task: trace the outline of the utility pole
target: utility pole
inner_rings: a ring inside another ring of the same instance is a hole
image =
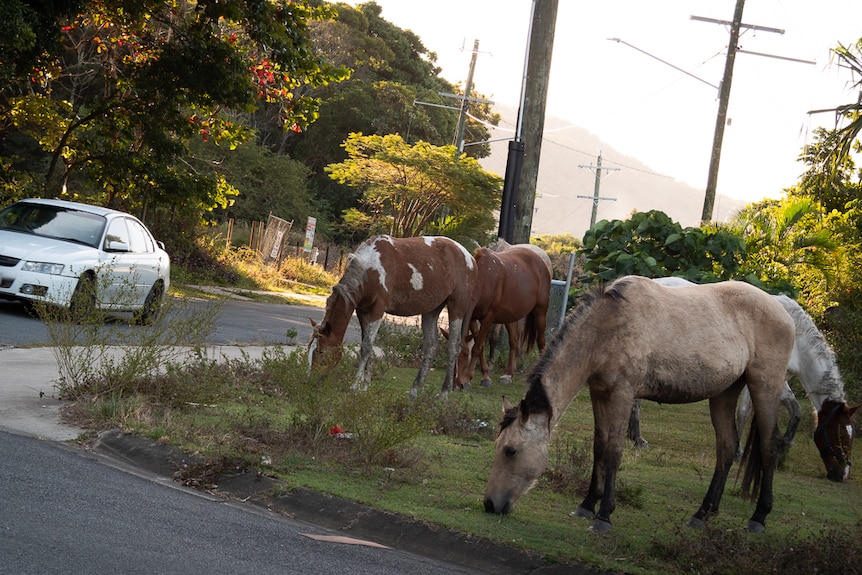
[[[734,64],[739,42],[740,29],[748,29],[783,34],[785,30],[761,26],[744,24],[741,22],[745,0],[737,0],[732,22],[693,16],[690,19],[730,26],[730,36],[724,72],[719,93],[719,105],[715,128],[713,144],[711,151],[709,171],[701,220],[705,223],[713,220],[713,215],[722,143],[727,116]],[[768,56],[769,55],[749,52],[756,55]]]
[[[459,154],[463,151],[464,143],[463,139],[466,120],[468,109],[468,98],[471,92],[474,72],[479,48],[479,40],[475,38],[470,65],[464,91],[464,97],[461,102],[461,107],[459,115],[456,137],[456,144]]]
[[[513,236],[513,243],[529,243],[531,233],[544,128],[548,90],[558,7],[559,0],[535,0],[528,64],[528,71],[523,111],[525,152],[517,199],[515,205]]]
[[[599,195],[600,191],[601,183],[602,170],[611,171],[616,171],[620,168],[602,168],[602,156],[600,152],[597,158],[596,165],[579,165],[579,168],[587,168],[595,170],[595,175],[594,196],[590,196],[578,195],[577,198],[590,199],[593,201],[590,225],[590,230],[595,225],[597,217],[597,207],[600,200],[616,201],[616,198],[608,197],[603,197]]]
[[[711,153],[707,184],[701,220],[705,223],[712,220],[716,193],[718,172],[725,125],[726,121],[735,57],[738,46],[739,34],[745,0],[737,0],[730,31],[730,35],[724,72],[722,81],[720,85],[719,104]]]
[[[533,0],[531,10],[527,47],[515,139],[509,143],[509,148],[500,215],[500,236],[511,243],[528,243],[530,238],[543,131],[551,61],[558,4],[558,0]]]
[[[471,97],[473,78],[478,52],[479,54],[479,40],[475,38],[465,89],[463,94],[457,94],[438,92],[439,96],[459,100],[459,106],[451,106],[415,100],[414,105],[418,104],[449,109],[454,110],[459,112],[458,122],[453,139],[453,143],[456,147],[459,155],[463,152],[464,145],[464,133],[466,120],[468,113],[468,102],[475,102],[493,105],[494,101]]]

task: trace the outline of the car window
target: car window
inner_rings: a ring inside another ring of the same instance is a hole
[[[131,245],[129,233],[126,224],[125,218],[116,218],[110,222],[105,239],[105,247],[107,250],[109,246],[109,242],[119,242],[129,246]]]
[[[25,233],[80,243],[96,247],[105,225],[105,218],[98,215],[67,208],[25,202],[18,202],[0,212],[0,228]]]
[[[131,241],[130,246],[131,251],[137,253],[146,253],[155,251],[149,235],[140,223],[135,220],[130,219],[126,219],[127,224]]]

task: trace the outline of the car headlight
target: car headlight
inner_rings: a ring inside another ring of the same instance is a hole
[[[22,266],[22,271],[27,271],[54,275],[58,275],[62,273],[64,268],[64,264],[42,262],[26,261]]]

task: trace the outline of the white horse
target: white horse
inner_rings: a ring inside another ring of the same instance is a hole
[[[787,369],[787,374],[798,378],[814,408],[819,424],[814,440],[825,445],[820,449],[830,479],[845,480],[850,470],[849,447],[836,453],[825,427],[834,423],[834,418],[839,411],[848,413],[851,418],[858,407],[847,407],[844,386],[833,350],[812,319],[795,300],[783,295],[774,295],[794,321],[796,334],[793,350]],[[801,415],[801,408],[789,384],[786,380],[780,399],[790,415],[783,441],[783,450],[788,449],[792,444]],[[749,392],[746,387],[740,395],[736,417],[737,429],[741,431],[751,414],[751,401]],[[639,401],[635,401],[629,423],[628,437],[638,446],[647,446],[639,431]],[[690,286],[694,283],[679,277],[654,278],[657,283],[667,286]],[[845,445],[852,440],[852,431],[844,424],[832,430],[840,436],[848,436],[836,442]],[[828,457],[838,463],[830,466],[826,461]]]

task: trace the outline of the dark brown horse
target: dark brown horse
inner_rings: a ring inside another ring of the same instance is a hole
[[[411,396],[415,397],[427,377],[438,345],[437,324],[440,313],[445,307],[448,313],[450,338],[448,346],[448,363],[441,393],[445,396],[452,388],[456,361],[477,277],[475,260],[464,247],[449,238],[441,237],[393,238],[389,236],[377,236],[364,243],[350,256],[346,270],[327,301],[325,315],[320,324],[315,324],[309,347],[309,358],[313,364],[321,353],[336,347],[335,361],[340,359],[340,347],[352,314],[356,312],[362,333],[358,371],[353,385],[354,389],[367,388],[367,370],[376,336],[385,313],[400,316],[421,315],[424,336],[421,366],[411,389]]]
[[[473,332],[462,344],[458,360],[457,381],[462,386],[468,384],[472,377],[476,362],[481,361],[482,376],[481,385],[490,386],[491,382],[487,363],[483,352],[485,340],[493,324],[505,324],[509,335],[509,358],[502,381],[511,381],[515,368],[516,355],[519,345],[517,322],[524,319],[523,350],[528,350],[536,343],[540,351],[544,349],[546,318],[550,295],[551,271],[539,253],[525,247],[512,247],[496,253],[486,248],[478,248],[474,253],[478,272],[478,276],[471,317],[474,322],[478,321],[478,331],[475,323],[471,323]]]
[[[629,413],[635,397],[666,403],[685,403],[708,399],[716,440],[716,462],[713,477],[700,507],[688,524],[699,528],[717,512],[739,440],[734,418],[739,393],[746,384],[751,394],[754,416],[744,459],[746,467],[741,486],[742,494],[757,496],[757,506],[747,526],[750,531],[763,531],[773,498],[772,486],[780,437],[776,421],[785,372],[793,348],[795,333],[793,322],[780,303],[760,289],[742,282],[727,282],[705,286],[669,288],[642,277],[627,276],[582,297],[528,376],[529,388],[520,405],[513,407],[504,401],[504,416],[495,445],[494,461],[485,492],[485,507],[488,512],[509,513],[517,500],[535,483],[547,465],[550,435],[574,397],[585,385],[589,388],[595,422],[593,471],[589,492],[574,514],[593,519],[591,530],[610,530],[610,517],[615,508],[615,481],[621,458]]]

